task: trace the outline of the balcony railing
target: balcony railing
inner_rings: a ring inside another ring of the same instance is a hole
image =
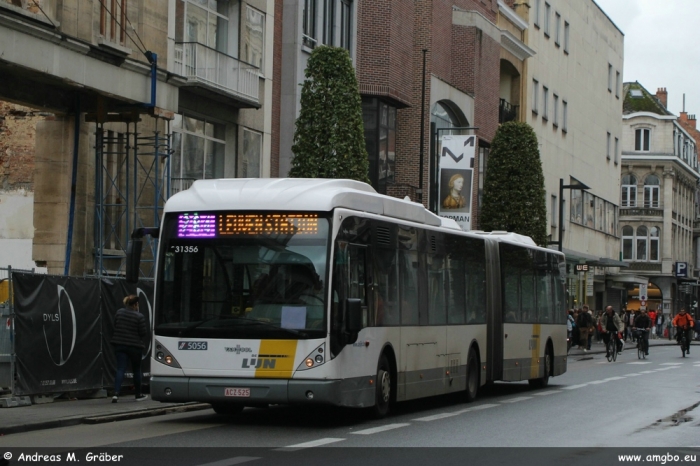
[[[663,209],[659,208],[641,207],[620,207],[619,212],[619,216],[632,216],[655,217],[663,217]]]
[[[499,108],[499,123],[503,123],[517,120],[519,106],[515,105],[512,105],[504,99],[500,99]]]
[[[202,44],[191,42],[175,43],[175,64],[174,72],[191,80],[202,82],[232,94],[244,97],[248,100],[259,101],[259,69],[252,65],[241,61]]]

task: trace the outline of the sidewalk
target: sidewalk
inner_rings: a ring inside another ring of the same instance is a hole
[[[598,343],[594,337],[591,344],[591,350],[587,351],[579,350],[576,346],[572,347],[569,353],[569,357],[574,357],[595,354],[605,354],[606,350],[605,346],[602,340]],[[674,338],[670,340],[667,338],[650,339],[649,344],[650,348],[657,346],[678,346]],[[623,352],[634,350],[636,355],[636,343],[629,340],[625,342]],[[691,343],[691,349],[700,356],[700,343],[696,340]],[[678,350],[680,355],[680,347]]]
[[[75,399],[57,398],[52,402],[9,408],[0,408],[0,435],[2,435],[83,424],[93,424],[174,413],[207,409],[211,409],[210,404],[198,403],[162,403],[149,398],[144,401],[136,402],[133,395],[121,397],[118,403],[111,403],[111,397],[99,398]]]

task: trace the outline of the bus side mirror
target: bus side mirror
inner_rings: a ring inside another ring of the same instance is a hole
[[[140,272],[140,262],[142,246],[142,238],[135,238],[128,241],[126,252],[126,280],[130,283],[138,283]]]
[[[346,331],[352,335],[356,335],[363,327],[362,310],[361,299],[355,298],[346,298]]]

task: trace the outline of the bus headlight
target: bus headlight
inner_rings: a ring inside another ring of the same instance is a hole
[[[157,351],[154,355],[154,360],[159,363],[164,364],[170,367],[181,368],[180,364],[177,361],[171,353],[167,350],[165,346],[160,343],[161,342],[156,341],[155,344]]]
[[[312,351],[302,362],[297,369],[297,371],[307,370],[313,368],[315,368],[325,363],[325,359],[324,355],[325,351],[325,342]]]

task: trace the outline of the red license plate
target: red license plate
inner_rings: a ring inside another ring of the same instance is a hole
[[[225,393],[223,394],[227,397],[250,397],[250,389],[248,388],[225,388]]]

